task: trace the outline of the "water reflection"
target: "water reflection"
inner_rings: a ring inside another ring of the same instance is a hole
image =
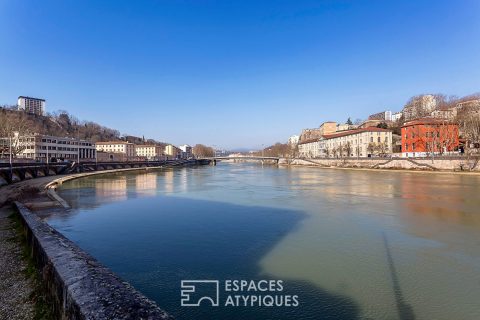
[[[259,274],[287,280],[311,301],[322,295],[323,307],[339,302],[352,312],[336,318],[405,319],[480,319],[480,308],[477,303],[480,296],[480,220],[479,177],[471,176],[295,168],[280,168],[242,164],[228,164],[215,167],[188,168],[139,174],[126,174],[97,178],[88,178],[66,183],[60,193],[76,208],[73,213],[95,210],[96,216],[81,215],[64,222],[81,241],[90,242],[90,248],[103,257],[112,249],[98,253],[98,243],[90,241],[100,229],[90,230],[90,223],[97,224],[102,215],[110,216],[109,223],[119,218],[103,213],[108,204],[123,203],[119,211],[128,216],[126,204],[137,201],[151,204],[143,209],[152,217],[152,226],[158,217],[154,208],[160,208],[173,220],[180,219],[192,234],[187,243],[160,228],[148,242],[139,242],[138,257],[159,268],[148,272],[158,283],[150,279],[138,280],[149,294],[155,295],[161,283],[180,274],[194,276],[204,268],[192,261],[198,268],[186,267],[186,255],[200,256],[223,255],[223,272],[248,269],[248,274]],[[169,245],[177,250],[172,262],[165,265],[149,253]],[[147,225],[143,222],[135,232],[119,224],[117,231],[132,242]],[[276,223],[289,225],[279,236],[273,236]],[[211,217],[205,211],[222,208],[223,216]],[[245,254],[239,261],[228,245],[239,243],[234,249]],[[165,197],[175,198],[175,206],[165,208]],[[121,268],[124,258],[121,253],[117,265],[129,277],[136,277]],[[282,213],[302,218],[282,221]],[[203,251],[202,246],[215,247],[215,253]],[[266,220],[261,218],[265,212],[275,213]],[[200,204],[203,200],[209,203],[208,210]],[[104,239],[100,242],[112,245],[113,240]],[[262,250],[248,249],[258,243]],[[172,282],[171,290],[178,290],[178,284]],[[253,236],[249,227],[260,232]],[[211,220],[212,224],[204,225],[202,220]],[[180,243],[169,243],[170,236]],[[78,223],[80,217],[89,223]],[[82,229],[88,236],[74,230]],[[52,223],[62,223],[52,218]],[[242,248],[242,241],[249,243]]]

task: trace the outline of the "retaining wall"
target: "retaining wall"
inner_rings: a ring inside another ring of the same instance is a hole
[[[46,223],[20,203],[14,202],[21,217],[31,255],[40,272],[48,298],[53,303],[54,315],[58,319],[173,319],[153,302],[122,280],[80,248]]]
[[[311,166],[330,167],[353,168],[387,169],[429,170],[466,171],[480,171],[480,164],[478,160],[474,159],[434,159],[434,161],[430,158],[419,159],[399,158],[384,158],[352,159],[345,158],[341,159],[281,159],[279,162],[280,165],[300,165]]]

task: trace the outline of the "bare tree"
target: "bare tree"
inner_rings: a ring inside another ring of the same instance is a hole
[[[480,115],[473,110],[462,110],[462,111],[457,118],[460,128],[461,133],[465,139],[465,147],[467,155],[469,155],[479,147],[480,141]]]
[[[352,147],[350,142],[348,141],[343,147],[344,152],[345,152],[347,157],[350,157],[352,152]]]
[[[213,157],[214,155],[214,149],[210,147],[208,147],[202,144],[196,144],[192,149],[193,154],[198,158],[199,157]]]
[[[330,158],[331,150],[327,143],[325,143],[325,149],[324,147],[325,152],[325,156],[328,158],[329,156]]]
[[[387,143],[383,142],[380,142],[375,145],[375,148],[379,155],[386,155],[388,152],[388,147]]]
[[[333,147],[332,149],[332,153],[334,158],[337,158],[338,152],[338,150],[339,152],[338,147]]]
[[[0,137],[2,137],[1,152],[2,156],[6,156],[4,155],[11,152],[13,157],[17,157],[17,155],[21,153],[26,148],[26,144],[23,140],[25,136],[33,134],[32,130],[34,127],[29,123],[28,118],[25,113],[19,112],[6,112],[5,113],[3,109],[0,113]]]

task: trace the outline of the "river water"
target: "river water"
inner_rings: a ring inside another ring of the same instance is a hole
[[[121,173],[88,177],[65,183],[58,193],[74,207],[66,214],[55,214],[46,218],[49,223],[178,319],[480,319],[480,176],[326,169],[297,167],[291,168],[242,163],[238,164],[222,164],[210,166],[170,169],[137,173]],[[219,280],[219,307],[213,307],[205,303],[198,307],[181,306],[181,281],[193,279]],[[249,295],[297,295],[299,306],[224,306],[225,297],[236,294]],[[223,281],[230,280],[282,280],[282,292],[226,292]]]

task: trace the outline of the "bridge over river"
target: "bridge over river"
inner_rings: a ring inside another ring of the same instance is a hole
[[[278,163],[280,159],[279,157],[257,156],[219,156],[221,157],[216,156],[214,157],[205,157],[201,159],[211,161],[213,165],[216,165],[217,160],[218,161],[226,160],[241,161],[255,161],[268,162],[272,162],[278,164]]]
[[[199,159],[187,160],[179,159],[177,160],[151,161],[108,162],[65,162],[43,163],[38,162],[14,163],[0,163],[0,186],[3,185],[39,177],[71,173],[76,172],[83,172],[118,169],[138,168],[159,167],[169,167],[185,165],[208,164],[213,160],[203,159]]]

